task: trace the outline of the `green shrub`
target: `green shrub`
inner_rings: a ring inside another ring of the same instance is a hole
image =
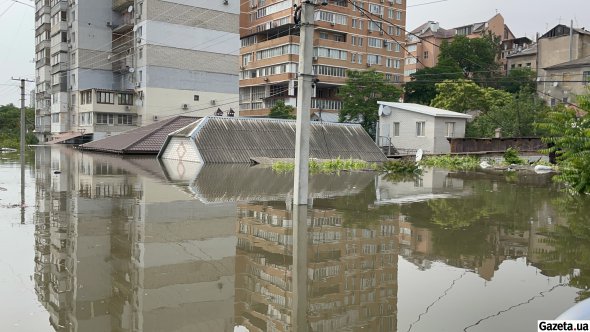
[[[437,167],[444,168],[452,170],[467,170],[476,169],[479,165],[480,162],[478,158],[473,156],[457,156],[446,155],[442,156],[431,156],[424,159],[419,163],[423,166],[433,167]]]
[[[509,164],[525,164],[525,161],[519,157],[519,151],[514,148],[510,147],[505,151],[503,156],[506,163]]]

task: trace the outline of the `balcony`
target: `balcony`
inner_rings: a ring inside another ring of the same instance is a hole
[[[127,10],[128,7],[134,4],[134,0],[113,0],[112,7],[112,8],[114,11],[118,11]]]
[[[51,26],[51,33],[50,31],[51,36],[55,36],[57,34],[62,31],[67,31],[68,28],[67,23],[68,22],[62,21],[61,21],[57,24],[55,24]]]
[[[60,72],[67,71],[69,67],[68,64],[69,63],[60,63],[53,65],[51,68],[51,74],[54,74]]]
[[[50,10],[51,16],[52,16],[56,14],[61,11],[67,11],[67,1],[60,1],[51,7],[51,12]]]
[[[113,33],[119,34],[123,34],[128,32],[132,30],[134,25],[134,18],[132,13],[126,12],[121,17],[121,21],[117,23],[120,25],[113,27]]]
[[[50,40],[42,40],[36,45],[35,50],[37,52],[38,52],[45,48],[49,48],[50,46]]]

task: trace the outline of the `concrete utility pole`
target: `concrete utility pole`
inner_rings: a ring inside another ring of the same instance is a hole
[[[16,79],[12,78],[11,80],[20,81],[21,97],[20,120],[20,154],[21,176],[21,223],[25,224],[24,223],[24,218],[25,196],[24,190],[25,178],[25,135],[26,131],[25,114],[25,86],[26,82],[33,82],[25,79]]]
[[[300,9],[300,43],[297,106],[296,133],[295,162],[294,187],[294,205],[307,205],[308,195],[309,163],[310,121],[310,114],[313,76],[312,71],[313,47],[314,23],[314,6],[313,1],[301,1]]]

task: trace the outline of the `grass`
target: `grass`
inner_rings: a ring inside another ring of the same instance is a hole
[[[341,171],[368,170],[373,170],[377,168],[376,164],[372,164],[361,160],[347,159],[339,159],[320,161],[312,158],[309,162],[309,167],[310,173],[337,173]],[[272,168],[275,172],[284,173],[294,171],[295,166],[293,162],[278,161],[278,162],[273,163]]]
[[[424,159],[418,164],[429,167],[437,167],[444,168],[452,170],[471,170],[475,169],[479,166],[480,162],[479,158],[472,156],[457,156],[446,155],[442,156],[431,156]]]

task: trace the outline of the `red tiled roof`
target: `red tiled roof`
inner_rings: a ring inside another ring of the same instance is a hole
[[[78,146],[80,149],[103,152],[126,154],[157,154],[169,134],[198,120],[196,117],[179,116],[164,120],[142,127],[135,129],[113,136],[108,137]]]

